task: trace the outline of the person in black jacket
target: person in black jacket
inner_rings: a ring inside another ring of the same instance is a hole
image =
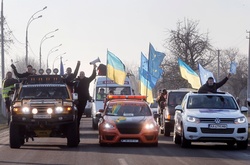
[[[96,75],[96,65],[94,64],[92,75],[89,77],[85,77],[85,72],[81,71],[78,78],[75,80],[74,87],[75,93],[78,93],[78,102],[77,106],[78,112],[78,126],[80,126],[80,121],[84,112],[87,102],[90,98],[89,90],[89,86],[92,80],[93,81],[95,79]]]
[[[217,83],[215,83],[213,77],[209,77],[206,83],[199,88],[198,93],[216,93],[218,88],[219,88],[224,85],[231,76],[230,72],[227,77],[226,77],[221,81]]]
[[[11,64],[11,68],[12,68],[14,73],[17,78],[25,78],[33,74],[32,69],[33,71],[33,67],[30,65],[27,66],[27,71],[23,73],[18,73],[15,65],[13,64]]]
[[[72,70],[69,66],[66,70],[67,73],[63,76],[63,77],[67,85],[68,85],[71,92],[72,93],[73,93],[73,89],[74,83],[73,81],[76,77],[78,73],[80,65],[80,61],[78,61],[75,69],[74,73],[72,73]]]

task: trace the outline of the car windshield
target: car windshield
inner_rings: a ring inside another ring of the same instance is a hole
[[[233,97],[228,96],[214,95],[194,95],[196,96],[191,96],[188,98],[187,107],[189,109],[208,109],[206,108],[213,109],[238,109],[237,105],[233,98]]]
[[[150,104],[150,108],[157,108],[158,106],[158,102],[157,104],[156,100],[153,101],[155,102]]]
[[[120,86],[122,87],[97,87],[96,90],[96,99],[97,101],[101,101],[105,100],[106,96],[111,92],[109,91],[112,91],[114,95],[131,95],[131,88],[129,87],[124,87]]]
[[[188,92],[188,91],[186,92],[170,92],[168,98],[168,105],[172,106],[173,107],[177,106],[175,105],[180,105],[184,97]]]
[[[48,98],[61,99],[69,99],[69,95],[66,88],[64,87],[38,87],[32,86],[34,87],[23,87],[20,93],[19,98],[20,99],[38,98],[42,98],[44,99]]]
[[[145,104],[126,104],[118,103],[120,104],[116,104],[110,105],[108,106],[105,114],[111,116],[143,116],[152,116],[151,111],[147,105]]]

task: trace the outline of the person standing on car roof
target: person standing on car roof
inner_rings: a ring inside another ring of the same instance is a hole
[[[80,61],[77,61],[77,63],[74,73],[72,73],[72,71],[71,67],[68,67],[66,70],[66,74],[64,75],[63,76],[64,79],[66,84],[68,85],[71,92],[72,94],[73,92],[74,83],[73,81],[76,77],[78,73],[80,65]]]
[[[85,77],[85,72],[81,71],[79,77],[75,80],[74,87],[75,93],[78,93],[78,102],[77,106],[78,112],[78,126],[80,126],[80,121],[84,112],[87,102],[90,98],[89,90],[89,86],[92,80],[93,81],[95,79],[96,75],[96,64],[94,64],[93,67],[93,71],[91,76],[89,77]]]
[[[208,92],[212,93],[216,93],[218,88],[219,88],[224,85],[231,76],[231,73],[229,73],[223,80],[217,83],[215,83],[213,77],[209,77],[206,83],[199,88],[198,93],[208,93]]]
[[[25,78],[33,74],[32,69],[33,71],[33,67],[30,65],[27,66],[27,71],[23,73],[18,73],[15,65],[13,64],[11,64],[11,68],[13,69],[14,75],[18,78]]]

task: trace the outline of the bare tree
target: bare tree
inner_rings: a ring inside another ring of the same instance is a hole
[[[228,81],[221,89],[227,91],[236,97],[238,97],[242,99],[246,98],[246,94],[245,89],[247,89],[247,80],[248,74],[247,76],[248,62],[247,57],[239,54],[239,50],[235,48],[230,48],[226,50],[223,50],[220,56],[220,68],[222,72],[220,74],[220,79],[224,78],[229,72],[230,68],[230,63],[233,61],[237,63],[236,74],[231,76],[231,77]]]
[[[177,29],[175,30],[169,30],[169,38],[167,39],[165,44],[167,48],[175,57],[175,59],[180,58],[185,62],[192,68],[196,68],[198,62],[202,63],[203,67],[211,63],[214,59],[214,55],[209,52],[212,50],[209,40],[208,35],[208,33],[199,33],[198,25],[199,23],[198,21],[186,20],[184,22],[178,21],[177,24]]]
[[[181,76],[177,59],[180,58],[195,71],[198,69],[198,63],[200,63],[204,66],[208,65],[214,60],[215,56],[212,52],[211,54],[212,49],[208,37],[208,33],[199,33],[198,27],[199,21],[185,20],[184,22],[178,21],[176,30],[168,30],[169,37],[166,39],[165,46],[171,53],[167,53],[167,57],[162,65],[164,72],[162,80],[158,84],[158,89],[163,87],[168,89],[189,88],[191,87],[187,80],[183,79]]]

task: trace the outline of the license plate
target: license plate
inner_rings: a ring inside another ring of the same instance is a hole
[[[227,129],[227,125],[225,124],[209,124],[209,128],[212,129]]]
[[[33,115],[33,118],[36,119],[50,119],[51,117],[51,115],[49,114],[46,114],[42,115]]]
[[[137,139],[121,139],[121,142],[124,143],[138,143],[140,141]]]

